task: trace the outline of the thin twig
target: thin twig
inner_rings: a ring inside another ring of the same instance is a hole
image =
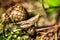
[[[45,27],[47,28],[42,28],[36,29],[36,33],[37,32],[44,30],[51,29],[55,27]]]

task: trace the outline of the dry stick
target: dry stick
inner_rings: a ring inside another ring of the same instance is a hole
[[[53,39],[57,40],[57,33],[55,31],[55,38]]]
[[[49,27],[41,28],[37,28],[36,31],[37,32],[44,30],[55,28],[55,24],[53,27]],[[58,29],[60,26],[60,25],[57,25]]]
[[[55,40],[57,40],[58,39],[57,34],[57,32],[59,25],[56,25],[56,26],[45,28],[35,30],[38,31],[49,29],[52,29],[50,30],[42,36],[43,39],[45,35],[46,36],[48,33],[53,32],[55,32]],[[54,28],[56,29],[53,29]]]
[[[41,36],[42,38],[43,39],[48,33],[53,32],[54,32],[54,29],[50,30],[48,30],[48,32]]]
[[[55,29],[55,40],[58,40],[58,35],[57,37],[58,33],[57,35],[58,27],[56,24]]]
[[[44,30],[51,29],[55,27],[47,27],[45,28],[36,29],[36,33],[37,32]]]

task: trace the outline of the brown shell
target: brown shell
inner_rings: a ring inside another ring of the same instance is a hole
[[[22,6],[21,4],[18,4],[14,5],[14,6],[9,8],[8,10],[10,13],[10,17],[11,17],[16,21],[20,21],[25,20],[27,15],[26,14],[25,10]]]

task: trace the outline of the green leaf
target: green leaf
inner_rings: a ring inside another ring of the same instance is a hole
[[[57,10],[54,8],[50,8],[52,9],[48,9],[47,11],[50,15],[51,14],[55,11]]]
[[[58,14],[58,12],[60,8],[51,8],[47,10],[47,12],[48,16],[52,18],[56,18]]]
[[[4,37],[0,36],[0,40],[3,40],[3,38]]]
[[[47,6],[45,5],[50,6],[52,6],[50,7],[55,6],[60,6],[60,0],[43,0],[44,2],[44,6]]]

